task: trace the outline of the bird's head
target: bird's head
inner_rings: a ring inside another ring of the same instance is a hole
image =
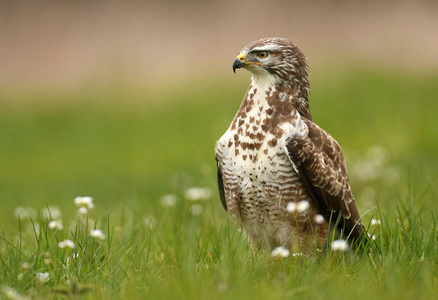
[[[264,38],[253,42],[244,47],[236,58],[233,63],[233,71],[240,68],[245,68],[253,74],[253,80],[268,82],[272,84],[281,84],[295,88],[309,88],[308,77],[308,72],[307,61],[305,56],[298,47],[293,44],[290,40],[283,38]]]

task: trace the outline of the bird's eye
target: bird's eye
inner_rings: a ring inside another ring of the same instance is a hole
[[[266,58],[268,55],[269,54],[265,51],[261,51],[263,52],[259,52],[258,55],[259,58]]]

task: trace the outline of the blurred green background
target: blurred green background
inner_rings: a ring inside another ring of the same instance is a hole
[[[192,186],[206,186],[213,190],[216,211],[226,218],[216,195],[214,151],[215,142],[227,129],[249,84],[250,73],[243,71],[233,74],[230,65],[241,48],[253,40],[267,36],[282,36],[292,39],[308,56],[311,78],[310,106],[314,120],[338,140],[345,153],[353,189],[361,212],[376,206],[395,205],[401,197],[422,202],[423,208],[437,210],[438,92],[438,32],[437,5],[431,2],[390,1],[385,4],[371,2],[329,1],[323,4],[318,1],[255,1],[206,3],[201,1],[145,1],[75,1],[9,1],[0,5],[0,230],[11,230],[18,225],[13,213],[17,206],[44,207],[49,204],[59,206],[67,217],[77,214],[71,209],[75,196],[93,196],[99,209],[114,212],[125,206],[135,206],[138,213],[147,215],[158,210],[161,195],[179,193]]]

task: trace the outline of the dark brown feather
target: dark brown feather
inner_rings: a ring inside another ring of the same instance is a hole
[[[352,193],[349,185],[348,176],[342,152],[337,142],[326,132],[317,125],[311,121],[304,118],[302,119],[308,127],[309,133],[305,139],[294,137],[288,140],[287,148],[290,158],[298,169],[300,178],[311,196],[315,199],[327,219],[333,212],[336,217],[339,213],[343,214],[338,228],[344,231],[346,236],[355,239],[365,236],[365,230]]]
[[[223,178],[221,170],[219,164],[217,163],[217,181],[220,198],[222,204],[225,210],[228,211],[227,205],[225,197],[224,187],[223,182]],[[216,158],[216,162],[219,162],[218,161],[217,156]]]

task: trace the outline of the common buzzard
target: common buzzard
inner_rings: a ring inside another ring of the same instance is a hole
[[[266,245],[271,249],[281,245],[293,251],[307,252],[323,247],[331,233],[353,241],[366,235],[349,183],[346,166],[340,146],[335,139],[313,122],[308,103],[309,87],[308,68],[305,55],[289,40],[282,38],[265,38],[253,42],[244,47],[233,63],[233,71],[243,67],[252,73],[251,83],[238,111],[227,131],[217,143],[216,152],[219,191],[222,204],[232,217],[237,225],[244,228],[256,248]]]

